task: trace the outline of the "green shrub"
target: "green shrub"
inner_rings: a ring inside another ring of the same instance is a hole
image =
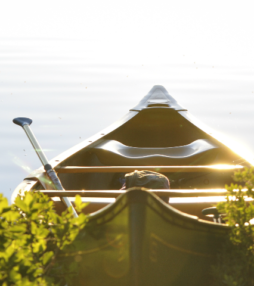
[[[228,239],[227,239],[218,255],[218,260],[216,265],[212,268],[214,280],[214,286],[250,286],[254,285],[254,225],[249,222],[254,218],[254,203],[248,199],[254,199],[254,168],[249,169],[245,167],[244,171],[236,172],[233,179],[241,185],[233,184],[230,186],[226,186],[227,192],[227,197],[226,202],[222,202],[217,205],[219,212],[225,215],[224,219],[231,228]],[[243,191],[243,187],[247,189],[247,191]]]
[[[77,274],[78,269],[74,262],[69,264],[60,262],[58,256],[63,249],[68,245],[72,244],[80,230],[85,226],[87,219],[85,215],[81,213],[78,218],[74,218],[71,208],[67,209],[60,217],[55,211],[53,207],[53,202],[46,196],[41,193],[36,193],[26,192],[24,196],[18,195],[14,204],[9,205],[7,199],[0,194],[0,285],[6,286],[13,285],[31,286],[36,285],[46,286],[51,285],[71,285],[71,280],[72,276]],[[77,211],[81,212],[85,205],[81,202],[81,198],[77,196],[75,202]]]

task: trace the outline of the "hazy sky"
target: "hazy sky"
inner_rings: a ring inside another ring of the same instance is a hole
[[[134,0],[123,1],[115,0],[95,0],[91,1],[67,0],[46,0],[42,1],[28,0],[9,0],[2,3],[0,11],[0,41],[7,38],[34,39],[75,40],[75,48],[79,54],[93,51],[96,61],[127,63],[131,62],[136,63],[193,63],[238,66],[254,66],[253,45],[253,38],[254,18],[253,14],[254,2],[250,1],[215,0],[211,1],[185,0],[172,1],[158,0],[154,1]],[[69,47],[65,49],[73,49],[73,45]]]

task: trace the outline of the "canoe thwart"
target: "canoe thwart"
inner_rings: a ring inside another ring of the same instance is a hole
[[[230,165],[224,164],[222,165],[218,165],[196,166],[75,166],[55,167],[55,171],[59,173],[126,173],[131,172],[136,170],[140,171],[145,170],[153,171],[162,173],[183,172],[217,172],[234,171],[244,168],[240,165]]]

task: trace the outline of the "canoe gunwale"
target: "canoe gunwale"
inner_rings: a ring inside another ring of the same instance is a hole
[[[178,210],[164,202],[158,197],[144,188],[135,188],[128,189],[126,193],[120,195],[116,200],[115,203],[111,204],[100,210],[88,216],[90,224],[103,224],[111,220],[122,210],[129,204],[139,204],[146,205],[152,209],[164,219],[173,224],[184,228],[198,231],[207,232],[217,233],[219,234],[227,232],[231,228],[224,224],[219,224],[212,222],[207,221],[200,219],[196,216],[189,215]]]
[[[198,189],[193,191],[188,189],[184,190],[172,189],[168,190],[162,189],[163,190],[155,189],[145,189],[158,196],[167,196],[170,198],[183,198],[198,197],[227,196],[227,189]],[[127,192],[124,190],[81,190],[83,191],[77,190],[67,190],[63,191],[51,190],[37,190],[37,192],[41,192],[46,195],[50,197],[63,197],[67,196],[70,197],[74,197],[78,194],[80,197],[105,198],[116,198],[123,194]],[[244,191],[244,189],[241,190]]]

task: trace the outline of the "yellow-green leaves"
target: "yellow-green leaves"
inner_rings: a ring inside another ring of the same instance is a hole
[[[0,196],[0,213],[2,213],[2,214],[8,211],[9,211],[10,207],[8,206],[8,202],[7,198],[4,198],[1,193]]]
[[[44,253],[40,259],[40,262],[41,260],[43,265],[44,265],[48,264],[53,257],[54,256],[54,252],[53,251],[49,251],[49,252]]]
[[[15,203],[16,207],[20,209],[21,212],[23,212],[27,213],[29,209],[29,206],[25,204],[27,203],[24,202],[23,196],[22,198],[20,195],[16,197]]]
[[[83,203],[80,196],[78,195],[76,195],[75,199],[75,203],[76,209],[78,212],[82,212],[82,210],[86,207],[88,203]]]
[[[60,216],[54,212],[52,201],[46,196],[40,193],[25,193],[24,196],[18,196],[13,205],[9,206],[7,199],[0,194],[0,277],[0,285],[4,285],[8,286],[13,285],[25,285],[30,286],[35,285],[42,286],[55,285],[60,281],[68,280],[70,285],[69,273],[73,274],[73,263],[69,265],[62,263],[61,259],[58,260],[59,253],[67,246],[71,244],[75,247],[74,240],[86,223],[87,219],[85,215],[81,213],[78,218],[74,218],[71,209],[68,209]],[[85,207],[80,198],[76,198],[76,204],[79,212]]]
[[[254,286],[254,226],[253,222],[254,214],[254,206],[253,202],[254,194],[254,168],[246,168],[242,171],[236,172],[233,179],[241,185],[233,184],[229,186],[226,185],[227,193],[226,202],[222,202],[217,205],[219,212],[225,215],[224,219],[231,228],[229,235],[229,238],[224,244],[218,255],[217,265],[213,266],[213,270],[215,282],[214,285],[219,286]],[[246,190],[243,190],[243,186]]]

